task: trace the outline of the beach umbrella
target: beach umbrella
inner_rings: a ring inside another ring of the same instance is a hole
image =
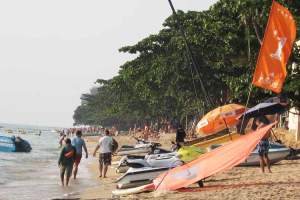
[[[196,132],[199,134],[210,135],[216,133],[225,129],[233,126],[237,124],[239,120],[237,119],[240,115],[244,113],[246,109],[244,106],[237,104],[229,104],[227,105],[221,106],[207,113],[198,123],[196,127]]]
[[[239,119],[243,119],[243,116],[246,120],[247,119],[255,117],[258,117],[266,115],[273,115],[277,113],[281,113],[285,111],[285,106],[279,103],[268,103],[264,102],[259,104],[251,108],[244,113],[239,117]]]

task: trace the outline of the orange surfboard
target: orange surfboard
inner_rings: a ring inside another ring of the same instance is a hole
[[[153,181],[156,190],[176,190],[180,188],[186,187],[203,179],[223,171],[228,170],[241,163],[245,161],[253,150],[259,142],[272,127],[275,124],[271,124],[256,131],[240,137],[236,140],[226,144],[225,145],[205,154],[201,156],[197,159],[193,161],[182,166],[177,167],[170,170],[162,174]]]

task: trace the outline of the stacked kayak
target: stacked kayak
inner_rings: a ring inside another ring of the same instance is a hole
[[[13,137],[15,136],[10,137],[2,135],[0,135],[0,152],[29,152],[32,150],[31,146],[28,141],[25,140],[19,137]]]

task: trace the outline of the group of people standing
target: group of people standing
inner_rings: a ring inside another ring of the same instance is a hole
[[[84,134],[94,133],[98,133],[100,134],[106,130],[102,127],[94,126],[91,126],[87,127],[67,128],[59,130],[58,131],[65,135],[69,136],[73,136],[75,135],[77,131],[81,131]]]
[[[74,179],[76,179],[79,165],[82,157],[82,152],[84,149],[86,160],[88,157],[88,152],[85,141],[82,137],[82,133],[80,129],[76,131],[76,136],[72,139],[61,136],[60,145],[62,145],[64,140],[64,146],[62,147],[60,155],[58,160],[58,164],[60,168],[60,174],[61,182],[62,186],[67,185],[68,187],[70,178],[73,174]],[[105,135],[99,139],[99,141],[93,153],[94,157],[99,149],[99,165],[100,177],[106,177],[108,167],[111,163],[112,155],[114,148],[115,143],[108,130],[105,130]],[[64,180],[66,176],[66,181]]]

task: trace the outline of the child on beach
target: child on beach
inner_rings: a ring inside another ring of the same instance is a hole
[[[62,186],[64,186],[64,178],[66,172],[66,186],[68,186],[70,177],[71,177],[73,168],[73,165],[76,158],[76,149],[71,145],[71,141],[68,137],[65,141],[65,146],[62,148],[58,162],[58,164],[60,168],[60,175]]]

